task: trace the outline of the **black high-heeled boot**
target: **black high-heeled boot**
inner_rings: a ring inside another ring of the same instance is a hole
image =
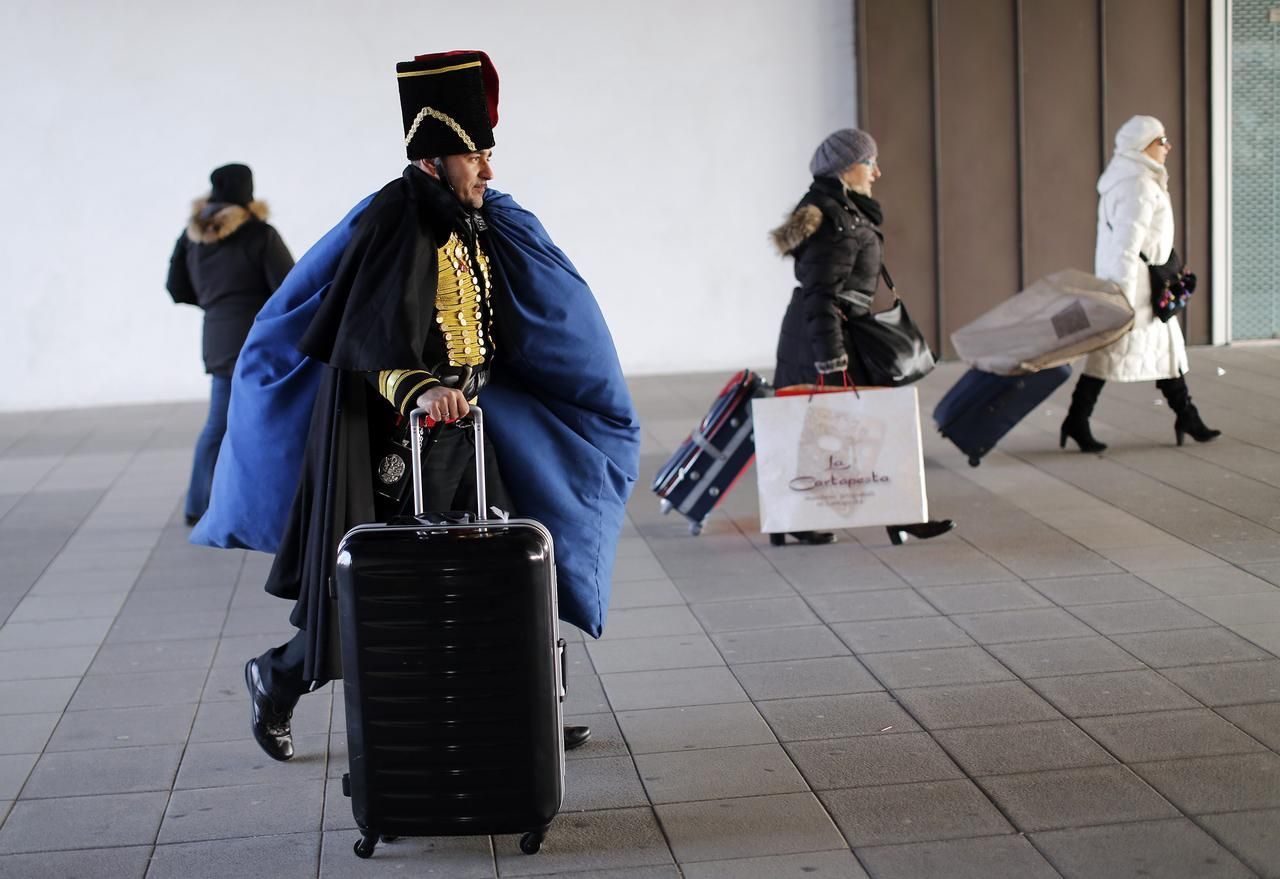
[[[923,523],[903,525],[886,526],[892,545],[901,545],[909,537],[914,537],[921,540],[929,539],[944,534],[955,528],[956,523],[952,519],[932,520]]]
[[[836,542],[836,536],[833,532],[811,531],[789,532],[789,534],[795,541],[802,544],[817,545],[822,545]],[[787,532],[776,532],[769,535],[771,546],[783,546],[786,542]]]
[[[1189,435],[1198,442],[1208,442],[1220,436],[1222,431],[1210,428],[1204,423],[1191,400],[1184,376],[1156,381],[1157,385],[1164,395],[1170,407],[1175,412],[1175,438],[1177,446],[1183,446],[1185,435]]]
[[[1105,380],[1082,374],[1072,394],[1072,402],[1060,429],[1060,448],[1065,448],[1068,437],[1075,441],[1082,453],[1100,453],[1108,447],[1092,436],[1089,420]]]

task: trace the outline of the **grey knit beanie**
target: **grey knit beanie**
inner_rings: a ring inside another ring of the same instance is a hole
[[[875,158],[879,153],[875,140],[866,132],[851,128],[839,130],[831,134],[819,145],[810,162],[809,167],[811,174],[816,177],[837,175],[855,163]]]

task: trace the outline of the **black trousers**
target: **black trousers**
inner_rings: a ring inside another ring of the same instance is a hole
[[[433,432],[423,451],[423,480],[424,510],[437,512],[450,511],[476,512],[475,453],[474,434],[471,429],[444,425]],[[308,640],[307,632],[300,629],[289,641],[267,651],[258,657],[258,669],[264,685],[278,706],[291,705],[310,688],[311,683],[303,678],[303,670]],[[511,513],[511,501],[501,477],[491,443],[485,442],[485,481],[487,505]],[[410,509],[413,503],[410,497],[406,502]]]

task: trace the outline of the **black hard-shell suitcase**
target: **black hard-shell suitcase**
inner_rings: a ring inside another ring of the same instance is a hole
[[[1070,366],[1064,365],[1022,375],[1004,376],[971,369],[950,389],[935,408],[933,416],[939,432],[967,454],[970,466],[976,467],[997,442],[1069,377],[1071,372]]]
[[[753,459],[755,451],[751,417],[751,399],[770,394],[769,384],[754,371],[742,370],[729,380],[699,424],[656,475],[652,489],[660,498],[661,509],[664,514],[674,509],[690,520],[690,534],[698,535],[708,514],[729,491]]]
[[[519,846],[528,854],[536,853],[565,793],[561,702],[564,696],[564,642],[558,639],[558,612],[552,537],[534,520],[422,514],[419,411],[412,415],[415,515],[388,523],[357,526],[338,545],[337,573],[349,762],[342,784],[363,837],[354,844],[357,856],[370,858],[378,841],[395,837],[523,833]],[[478,508],[485,511],[483,453],[476,461]],[[482,412],[472,406],[477,449],[483,449]]]

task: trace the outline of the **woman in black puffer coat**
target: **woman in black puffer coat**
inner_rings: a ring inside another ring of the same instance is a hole
[[[775,387],[816,383],[822,374],[829,383],[841,384],[846,376],[856,385],[871,385],[845,326],[847,319],[869,313],[883,268],[882,209],[870,192],[880,175],[877,144],[867,132],[846,128],[829,136],[818,148],[809,165],[815,180],[788,219],[771,233],[780,254],[794,256],[797,284],[783,319],[776,354]],[[890,540],[897,545],[910,535],[923,540],[946,532],[955,526],[951,519],[888,527]],[[792,537],[803,543],[830,543],[836,538],[831,532],[792,532]],[[770,534],[773,545],[784,544],[786,534]]]
[[[208,506],[213,472],[225,428],[233,368],[252,323],[260,309],[294,265],[293,258],[277,231],[267,223],[266,203],[254,201],[252,172],[246,165],[234,164],[218,168],[211,173],[212,193],[194,203],[189,225],[174,247],[166,286],[175,302],[196,305],[204,310],[203,355],[206,371],[212,378],[210,406],[207,421],[197,442],[185,509],[186,523],[195,524]]]

